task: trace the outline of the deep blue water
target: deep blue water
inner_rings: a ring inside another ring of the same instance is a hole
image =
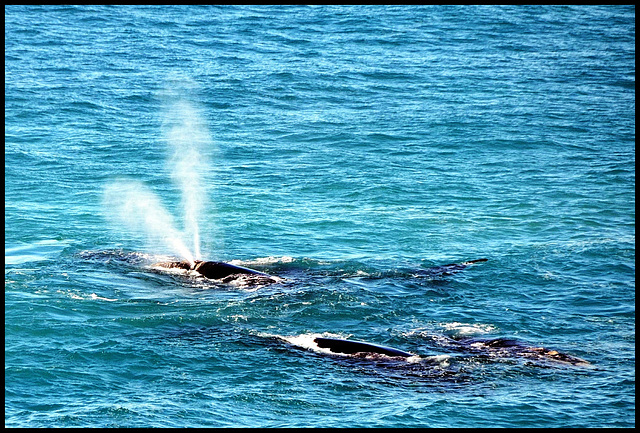
[[[12,427],[635,427],[635,6],[15,6],[5,6],[5,425]],[[204,259],[233,261],[283,278],[276,284],[224,284],[189,275],[160,272],[149,265],[168,257],[185,258],[185,254]],[[326,354],[311,343],[316,334],[385,344],[420,356],[407,361]],[[524,347],[542,347],[589,361],[578,365],[461,344],[468,339],[514,338]],[[419,269],[480,258],[489,259],[452,275],[421,275]]]

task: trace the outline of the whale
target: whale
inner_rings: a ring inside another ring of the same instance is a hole
[[[217,280],[226,278],[232,276],[249,275],[273,279],[273,277],[269,274],[252,269],[224,262],[195,260],[193,265],[187,261],[177,261],[158,263],[154,264],[153,267],[171,268],[175,268],[195,271],[207,278]]]
[[[568,364],[576,366],[587,366],[592,365],[587,360],[554,350],[543,347],[530,346],[523,342],[505,338],[484,339],[474,338],[467,338],[460,340],[451,340],[449,349],[455,349],[468,355],[486,357],[490,359],[524,359],[535,362],[543,362],[548,361],[561,364]],[[399,349],[362,341],[337,338],[316,337],[313,342],[320,348],[326,349],[335,354],[353,355],[357,357],[372,355],[382,355],[399,358],[422,357],[416,354]]]
[[[366,342],[335,338],[316,337],[314,341],[318,347],[327,349],[334,353],[354,355],[357,354],[379,354],[394,357],[402,357],[406,358],[414,356],[414,354],[397,349]]]
[[[459,340],[454,340],[464,352],[492,357],[506,357],[543,361],[543,360],[580,366],[590,364],[587,360],[580,358],[548,348],[536,346],[532,346],[517,340],[506,338],[485,339],[479,338],[466,338]]]
[[[277,278],[263,272],[248,268],[224,262],[216,261],[211,261],[195,260],[193,264],[188,261],[184,260],[182,261],[175,261],[156,263],[151,267],[182,269],[195,271],[207,278],[218,280],[234,276],[250,275],[267,278],[275,281]],[[489,259],[482,258],[469,261],[438,266],[425,269],[420,269],[412,273],[417,275],[434,276],[445,276],[454,274],[472,265],[479,263],[485,262]]]

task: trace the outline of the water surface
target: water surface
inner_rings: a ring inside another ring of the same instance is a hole
[[[20,427],[631,427],[635,425],[635,6],[51,6],[5,5],[5,426]],[[188,276],[157,272],[148,265],[168,257],[185,258],[181,250],[207,260],[227,260],[279,276],[284,281],[268,285],[219,284]],[[456,348],[455,341],[466,338],[507,338],[586,359],[587,367],[509,355],[485,356]],[[311,347],[317,334],[366,341],[418,354],[418,363],[332,356]],[[483,257],[490,259],[454,275],[426,277],[416,270]]]

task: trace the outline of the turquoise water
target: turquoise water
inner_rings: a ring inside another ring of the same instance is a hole
[[[633,427],[635,423],[635,6],[342,6],[5,6],[5,426],[15,427]],[[168,257],[187,257],[236,262],[280,277],[276,284],[217,283],[190,275],[161,272],[149,265]],[[311,343],[315,335],[354,339],[393,347],[420,355],[407,361],[327,354]],[[514,338],[524,346],[543,347],[589,361],[580,365],[458,345],[466,339]],[[420,273],[429,267],[487,257],[488,261],[450,275]]]

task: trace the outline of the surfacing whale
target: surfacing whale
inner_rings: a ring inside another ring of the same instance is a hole
[[[195,271],[207,278],[218,280],[231,278],[244,275],[251,275],[261,277],[275,281],[277,278],[263,272],[248,268],[231,264],[224,262],[195,260],[193,265],[187,261],[176,261],[156,263],[152,267],[160,267],[169,269],[174,268]],[[451,275],[464,269],[471,265],[488,261],[488,259],[484,258],[458,263],[454,263],[414,271],[416,275],[436,276],[438,275],[443,276]]]
[[[542,362],[547,361],[562,364],[568,364],[578,366],[589,366],[589,362],[581,358],[546,348],[530,346],[523,342],[515,340],[502,338],[490,339],[478,339],[470,338],[454,342],[458,350],[469,355],[476,355],[497,359],[523,359]],[[420,357],[418,355],[398,349],[361,341],[334,338],[316,337],[313,342],[320,348],[327,349],[331,352],[336,354],[353,355],[357,357],[372,355],[384,355],[390,357],[400,358]]]
[[[168,268],[176,268],[196,271],[206,278],[218,280],[237,275],[252,275],[271,279],[275,279],[271,275],[252,269],[223,262],[196,260],[193,266],[187,261],[179,261],[159,263],[155,264],[152,266]]]
[[[409,357],[414,356],[414,354],[393,348],[360,341],[332,338],[317,337],[314,340],[318,347],[328,349],[332,352],[352,355],[359,354],[379,354],[394,357]]]

